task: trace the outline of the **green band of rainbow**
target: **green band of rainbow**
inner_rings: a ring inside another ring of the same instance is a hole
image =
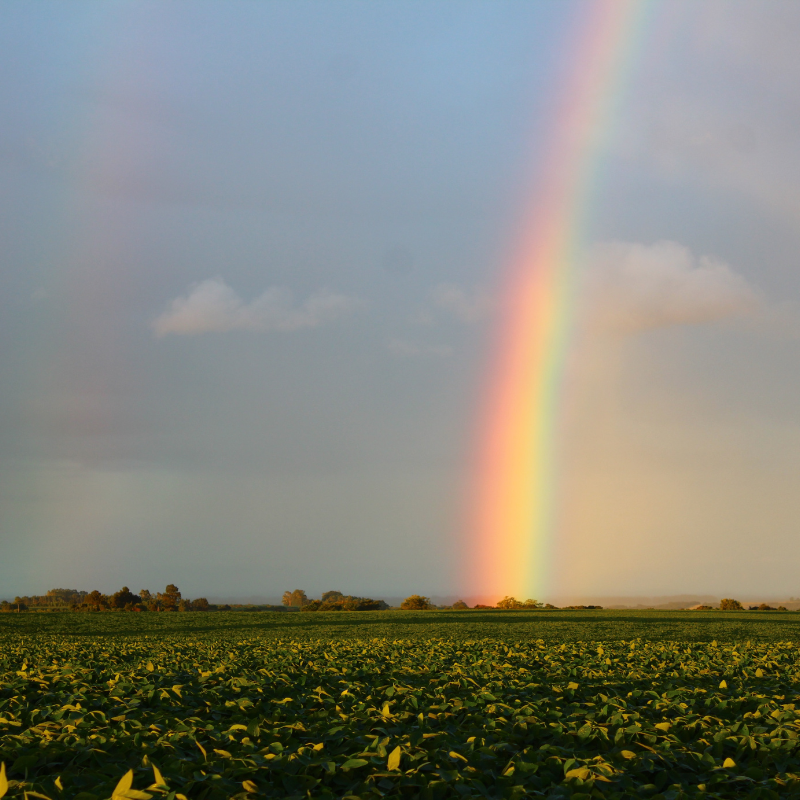
[[[547,589],[551,542],[557,534],[557,439],[561,380],[568,349],[574,306],[574,288],[579,256],[604,144],[612,127],[621,90],[650,0],[594,0],[581,5],[573,70],[559,96],[563,98],[552,125],[553,137],[548,147],[505,286],[479,450],[475,497],[471,587],[485,595],[539,596]]]

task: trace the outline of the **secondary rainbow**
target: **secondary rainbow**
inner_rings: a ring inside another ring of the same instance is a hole
[[[579,255],[602,160],[603,148],[614,122],[623,85],[644,18],[649,0],[595,0],[574,7],[580,15],[572,46],[572,68],[559,94],[560,99],[533,192],[522,219],[522,231],[504,282],[497,335],[488,383],[489,391],[481,422],[475,499],[470,518],[474,527],[470,582],[484,596],[540,597],[546,590],[553,538],[557,536],[557,475],[559,407],[562,372],[568,354]]]

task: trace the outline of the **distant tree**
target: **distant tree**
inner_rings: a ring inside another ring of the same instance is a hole
[[[324,603],[341,599],[344,597],[343,593],[336,591],[331,590],[323,593],[321,597],[321,602]]]
[[[531,609],[542,608],[543,604],[533,599],[526,599],[522,604],[523,609]]]
[[[370,598],[352,598],[355,602],[355,610],[361,611],[376,610],[385,610],[389,608],[387,603],[382,600],[374,600]]]
[[[356,611],[385,610],[389,608],[385,601],[353,596],[345,596],[340,593],[336,593],[338,597],[334,596],[324,601],[320,600],[313,600],[302,606],[300,610],[304,612],[325,611]]]
[[[473,608],[473,609],[482,610],[487,610],[492,609],[495,607],[489,605],[481,604],[476,604]]]
[[[293,601],[292,605],[301,608],[309,602],[308,598],[305,591],[301,590],[296,590],[292,592],[292,597]]]
[[[181,599],[181,593],[178,588],[173,583],[166,586],[164,593],[158,593],[157,598],[162,609],[166,611],[173,611],[177,610]]]
[[[147,605],[153,598],[149,590],[143,589],[139,591],[139,596],[143,604]]]
[[[87,604],[99,610],[103,608],[107,608],[110,602],[108,597],[97,590],[94,590],[87,595],[86,600]]]
[[[209,601],[205,598],[201,597],[196,599],[192,601],[191,606],[193,611],[208,611],[210,607]]]
[[[727,611],[743,610],[741,603],[734,599],[726,598],[721,600],[720,605],[720,610]]]
[[[507,596],[498,602],[496,607],[499,609],[510,610],[519,609],[523,608],[523,604],[515,598],[510,596]]]
[[[768,611],[777,610],[773,607],[772,607],[765,603],[762,603],[759,605],[757,610],[764,611]]]
[[[283,604],[288,607],[297,607],[301,608],[310,602],[304,590],[297,589],[290,592],[288,591],[284,592],[282,600]]]
[[[141,597],[133,594],[127,586],[123,586],[121,590],[113,594],[111,598],[111,603],[112,607],[121,609],[134,604],[141,602]]]
[[[401,604],[401,609],[408,610],[430,610],[434,608],[429,598],[425,596],[415,595],[411,595],[404,600]]]
[[[57,588],[48,590],[46,597],[42,598],[45,604],[54,606],[65,605],[78,605],[81,601],[80,594],[77,590],[69,589]]]
[[[468,604],[467,604],[462,600],[458,600],[453,604],[452,609],[455,610],[464,610],[469,608]]]

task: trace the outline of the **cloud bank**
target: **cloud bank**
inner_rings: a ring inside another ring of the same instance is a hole
[[[486,319],[494,309],[494,303],[491,297],[480,289],[469,291],[456,284],[448,283],[442,283],[433,288],[430,294],[431,301],[437,308],[447,311],[460,321],[466,323],[475,323]]]
[[[661,241],[651,245],[621,242],[604,243],[595,247],[586,275],[584,298],[589,326],[597,330],[627,333],[676,325],[695,325],[751,315],[761,306],[761,299],[753,287],[725,263],[708,256],[696,257],[683,245],[670,241]]]
[[[313,294],[300,304],[295,304],[291,291],[273,286],[248,304],[219,277],[194,285],[187,294],[172,301],[168,310],[153,322],[153,329],[158,336],[169,334],[191,335],[209,332],[223,332],[242,330],[261,332],[270,331],[292,331],[320,326],[351,314],[360,303],[357,299],[341,294],[324,291]]]

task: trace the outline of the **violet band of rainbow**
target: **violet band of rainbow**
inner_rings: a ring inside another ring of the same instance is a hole
[[[514,256],[505,274],[488,379],[488,391],[482,411],[470,525],[475,526],[471,536],[470,585],[480,594],[539,598],[548,590],[558,526],[558,439],[561,386],[574,320],[578,264],[605,147],[651,2],[647,0],[593,0],[576,6],[580,14],[571,46],[574,50],[573,66],[560,91],[551,134],[523,222]]]

